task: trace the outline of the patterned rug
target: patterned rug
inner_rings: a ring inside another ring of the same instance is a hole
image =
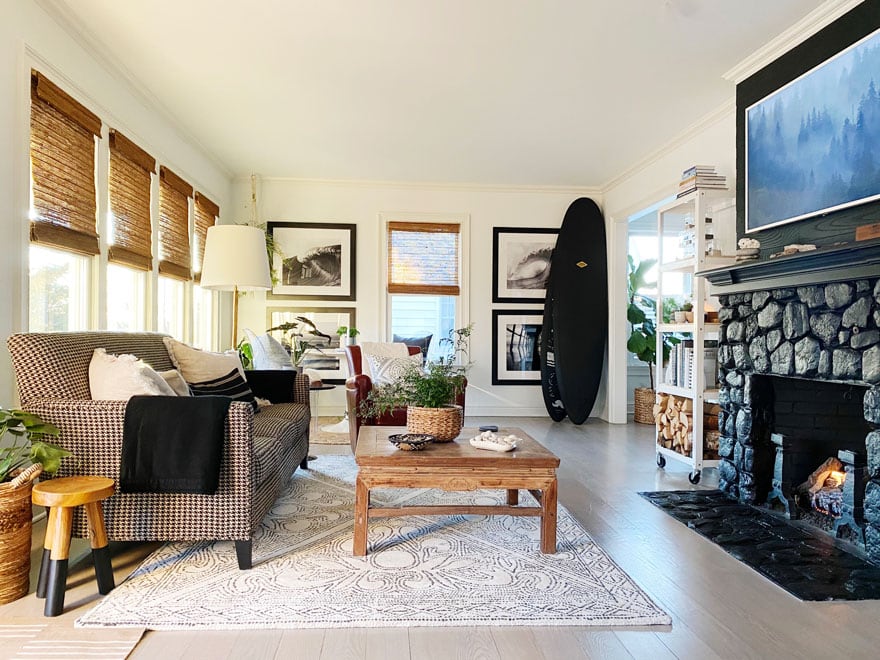
[[[376,519],[369,524],[369,555],[354,558],[352,548],[355,463],[350,456],[322,456],[308,472],[298,470],[259,530],[254,543],[254,569],[238,571],[232,542],[170,543],[155,551],[130,577],[76,622],[80,627],[135,626],[158,630],[193,629],[306,628],[414,626],[602,625],[607,626],[669,625],[671,621],[587,534],[578,522],[561,506],[558,512],[558,551],[554,556],[539,553],[539,519],[530,517],[457,515]],[[504,491],[447,492],[389,489],[372,492],[372,502],[382,505],[438,503],[438,498],[459,503],[503,504]]]
[[[310,444],[331,445],[346,445],[350,444],[350,438],[347,431],[340,433],[327,431],[324,427],[331,427],[339,424],[344,418],[340,416],[334,417],[321,417],[317,418],[317,424],[314,418],[311,423],[310,434]]]
[[[37,660],[50,658],[61,660],[82,660],[86,658],[99,658],[103,660],[125,660],[142,637],[144,629],[129,628],[122,630],[87,630],[70,628],[69,622],[60,623],[34,622],[34,620],[9,618],[0,623],[0,657],[10,660]]]

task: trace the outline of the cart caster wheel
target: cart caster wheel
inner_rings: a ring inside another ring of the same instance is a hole
[[[663,468],[664,468],[666,464],[666,460],[664,456],[662,454],[658,454],[657,457],[657,463],[658,467]]]
[[[696,471],[688,474],[688,479],[690,483],[695,485],[700,482],[701,475],[701,471]]]

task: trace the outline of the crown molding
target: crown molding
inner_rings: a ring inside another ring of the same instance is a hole
[[[205,155],[209,161],[231,180],[234,175],[233,170],[210,149],[190,132],[183,128],[183,124],[159,98],[114,57],[93,32],[62,0],[33,0],[37,5],[53,20],[91,57],[104,69],[119,82],[148,109],[154,112],[171,125],[172,129],[185,141]]]
[[[574,194],[584,196],[601,196],[602,188],[592,186],[570,186],[495,184],[482,184],[458,182],[417,182],[386,180],[308,178],[258,175],[259,182],[281,182],[299,184],[375,188],[395,188],[407,190],[425,190],[469,192],[491,192],[545,194]],[[252,174],[238,174],[233,177],[233,183],[249,181]]]
[[[605,195],[613,188],[635,175],[663,157],[673,150],[683,145],[711,126],[725,119],[735,111],[735,98],[731,98],[714,110],[706,114],[669,141],[654,150],[633,165],[610,180],[600,187],[601,194]]]
[[[828,0],[792,26],[750,55],[724,74],[723,78],[734,83],[738,84],[802,42],[833,22],[852,9],[863,2],[863,0]]]

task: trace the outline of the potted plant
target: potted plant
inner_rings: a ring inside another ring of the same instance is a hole
[[[449,337],[440,340],[440,346],[446,345],[450,347],[447,354],[420,367],[411,361],[398,380],[390,384],[373,389],[364,403],[364,413],[374,418],[404,405],[407,409],[407,430],[412,433],[426,433],[434,436],[436,440],[442,442],[454,440],[458,435],[463,424],[462,408],[454,403],[457,396],[463,392],[466,385],[466,375],[471,365],[468,356],[468,346],[473,324],[451,331]]]
[[[29,586],[32,506],[31,502],[32,481],[43,471],[51,474],[57,470],[63,457],[71,455],[66,450],[41,440],[45,436],[57,436],[60,432],[54,425],[43,422],[38,416],[20,410],[0,408],[0,495],[0,604],[7,603],[27,594]]]
[[[294,321],[285,322],[267,330],[269,332],[280,330],[290,334],[282,342],[290,353],[292,365],[301,371],[304,356],[308,350],[314,348],[320,351],[321,349],[317,342],[309,341],[308,337],[320,338],[329,342],[330,336],[320,331],[312,320],[298,315]]]
[[[345,341],[346,345],[356,345],[356,336],[361,333],[354,327],[341,326],[337,328],[336,333],[341,339],[345,336]]]
[[[646,313],[651,310],[656,310],[656,301],[639,290],[653,287],[657,283],[647,281],[647,274],[657,262],[653,259],[646,260],[637,265],[630,254],[628,258],[628,301],[627,317],[631,330],[627,343],[627,349],[648,366],[650,388],[635,388],[634,395],[635,407],[634,422],[654,424],[653,409],[655,398],[653,370],[656,359],[657,336],[654,322]],[[676,337],[663,334],[663,361],[668,359],[671,346],[680,342]]]

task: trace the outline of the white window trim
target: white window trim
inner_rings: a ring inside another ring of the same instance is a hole
[[[435,223],[459,224],[460,230],[459,239],[460,243],[459,262],[460,293],[456,300],[456,316],[458,328],[469,325],[469,268],[470,216],[466,213],[381,212],[378,216],[381,229],[379,251],[382,266],[379,271],[379,290],[383,293],[379,298],[380,321],[379,336],[391,341],[390,329],[391,325],[389,295],[387,290],[388,272],[388,259],[387,236],[389,222]]]

